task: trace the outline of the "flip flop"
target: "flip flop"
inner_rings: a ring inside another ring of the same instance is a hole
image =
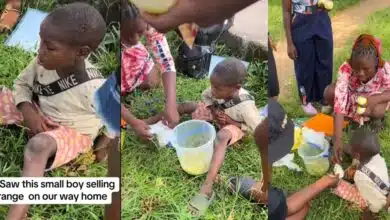
[[[213,201],[215,197],[215,192],[213,191],[211,196],[210,198],[207,196],[199,193],[194,196],[191,200],[188,208],[192,216],[193,215],[195,217],[199,217],[204,215],[209,207]]]
[[[255,183],[256,183],[256,181],[250,177],[246,176],[247,177],[233,177],[228,180],[229,186],[230,189],[232,193],[237,193],[237,192],[246,199],[252,202],[254,202],[261,205],[265,205],[265,203],[259,203],[253,199],[253,198],[250,191]]]

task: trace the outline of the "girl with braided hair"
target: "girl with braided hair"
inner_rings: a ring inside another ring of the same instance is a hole
[[[144,21],[139,14],[139,10],[132,4],[126,0],[122,0],[121,25],[121,42],[122,46],[121,63],[121,95],[125,95],[132,92],[137,88],[144,89],[151,89],[160,85],[160,73],[162,79],[165,95],[166,103],[164,113],[164,121],[166,121],[169,127],[173,127],[179,123],[179,115],[177,111],[176,98],[176,71],[174,62],[166,37],[162,34],[157,32]],[[151,137],[149,125],[145,121],[135,118],[127,108],[122,105],[121,114],[124,121],[133,128],[138,136],[145,139],[150,139]],[[143,35],[146,39],[146,46],[140,40]],[[153,53],[151,57],[149,51]]]
[[[382,54],[381,41],[373,36],[368,34],[362,34],[356,40],[353,47],[350,59],[343,63],[339,69],[339,75],[337,81],[326,88],[324,95],[327,101],[334,106],[334,146],[333,163],[340,163],[342,159],[343,147],[342,139],[343,131],[343,124],[344,118],[357,122],[366,122],[373,119],[375,125],[374,129],[378,131],[381,129],[383,119],[390,106],[390,64],[382,59]],[[358,106],[357,101],[358,97],[365,97],[367,101],[366,104],[366,110],[361,114],[357,113]],[[343,149],[346,153],[350,154],[349,149]]]

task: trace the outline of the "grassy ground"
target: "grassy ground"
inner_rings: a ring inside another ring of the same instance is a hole
[[[133,134],[128,133],[122,153],[122,217],[126,219],[190,219],[187,209],[188,202],[193,195],[197,193],[205,176],[189,176],[182,170],[175,151],[171,149],[163,149],[157,150],[153,145],[140,142]],[[228,191],[226,181],[228,177],[239,175],[248,175],[259,179],[259,155],[252,138],[248,138],[227,153],[226,159],[220,174],[220,183],[215,185],[216,199],[204,219],[266,219],[267,211],[252,205],[237,195],[230,195]],[[161,88],[153,91],[142,93],[137,92],[127,99],[132,111],[139,117],[143,118],[153,115],[163,108],[163,92]],[[193,80],[179,75],[177,82],[177,91],[178,101],[193,100],[199,100],[201,92],[210,85],[208,80]],[[260,61],[256,61],[251,64],[250,71],[252,73],[251,88],[257,95],[256,101],[259,106],[264,105],[266,101],[266,87],[259,85],[267,85],[264,64]],[[173,34],[168,38],[174,55],[177,50],[178,39]],[[219,46],[217,54],[228,56],[232,53],[224,46]]]
[[[269,16],[268,29],[271,34],[273,40],[276,42],[284,38],[283,19],[282,11],[282,7],[281,2],[284,0],[268,0],[268,10]],[[331,15],[333,15],[337,12],[343,10],[348,7],[352,5],[356,4],[360,2],[360,0],[334,0],[334,8],[331,12]]]
[[[23,165],[23,150],[26,143],[25,132],[21,129],[14,129],[0,128],[0,177],[20,177]],[[102,219],[104,210],[104,206],[81,205],[34,205],[29,212],[29,216],[33,219],[37,220],[46,219]],[[4,47],[5,35],[0,35],[0,84],[11,88],[14,80],[17,76],[31,60],[34,54],[27,53],[22,50],[14,48]],[[65,167],[46,174],[48,176],[53,176],[57,177],[64,176],[97,177],[107,176],[106,164],[91,164],[85,172],[78,172]],[[99,61],[99,65],[106,74],[115,69],[116,64],[115,57],[115,53],[112,52],[108,53],[103,53],[95,57]],[[40,0],[33,3],[29,2],[29,7],[39,8],[48,12],[54,5],[54,0]],[[5,219],[8,210],[8,206],[0,206],[0,219]],[[0,1],[0,8],[3,8],[3,1]]]
[[[308,219],[335,220],[353,220],[359,218],[359,211],[351,209],[348,203],[331,194],[328,191],[323,193],[316,199],[312,202],[311,209]],[[390,8],[387,8],[372,15],[364,26],[360,29],[359,33],[370,33],[381,38],[384,50],[383,56],[385,60],[390,60],[390,51],[385,48],[390,48],[390,40],[386,38],[390,32],[387,28],[387,22],[390,16]],[[309,184],[314,182],[316,178],[311,177],[306,173],[297,174],[286,169],[285,168],[275,170],[274,175],[274,184],[281,188],[286,189],[290,192],[296,191]],[[388,116],[386,120],[387,126],[383,131],[378,134],[381,141],[383,155],[387,161],[388,169],[390,165],[390,151],[389,147],[390,143],[390,120]],[[299,105],[298,95],[295,86],[293,92],[295,95],[293,99],[285,102],[283,104],[290,117],[294,118],[305,117]],[[353,41],[360,34],[358,33],[346,44],[345,49],[335,56],[335,75],[338,68],[349,56]],[[390,217],[383,212],[381,215],[381,219],[390,219]],[[297,161],[303,168],[303,162],[297,157]]]

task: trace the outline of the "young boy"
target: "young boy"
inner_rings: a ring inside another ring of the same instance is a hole
[[[353,158],[360,162],[359,164],[353,178],[355,184],[353,185],[343,180],[342,179],[334,190],[334,193],[344,199],[352,202],[357,205],[364,211],[363,216],[366,218],[376,218],[379,211],[387,206],[387,198],[389,194],[389,178],[387,166],[385,160],[380,154],[380,146],[379,141],[375,133],[370,131],[366,131],[363,129],[359,129],[353,133],[350,141],[351,151]]]
[[[228,147],[234,144],[238,141],[248,132],[252,132],[262,120],[259,114],[253,99],[246,90],[242,88],[247,76],[246,68],[239,59],[230,58],[223,61],[216,66],[210,78],[211,87],[204,91],[202,95],[202,102],[198,103],[194,102],[189,102],[177,105],[179,114],[192,114],[193,119],[212,121],[216,122],[219,129],[214,147],[214,152],[207,177],[201,188],[200,193],[193,197],[189,207],[192,214],[197,215],[203,215],[214,198],[213,185],[224,159],[225,153]],[[161,119],[161,115],[158,115],[146,120],[150,124],[154,123]]]
[[[13,95],[14,103],[8,103],[11,109],[17,107],[26,127],[28,128],[30,139],[25,147],[23,177],[42,177],[45,171],[56,168],[67,163],[82,153],[90,150],[99,131],[102,127],[102,123],[93,106],[94,92],[103,84],[104,80],[99,71],[86,61],[89,54],[96,49],[104,37],[106,30],[106,25],[103,18],[97,10],[89,5],[81,3],[74,3],[56,9],[47,16],[41,25],[40,34],[41,41],[38,55],[18,77],[15,81]],[[24,219],[29,205],[11,205],[7,219],[12,220]]]

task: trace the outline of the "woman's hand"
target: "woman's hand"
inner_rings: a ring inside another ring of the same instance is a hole
[[[337,140],[334,142],[332,156],[331,160],[333,164],[341,164],[343,156],[343,145],[342,140]]]
[[[164,122],[165,120],[165,124],[170,128],[173,128],[178,124],[180,120],[180,116],[177,110],[177,108],[176,106],[170,107],[172,106],[167,106],[165,109],[163,119]]]
[[[141,120],[137,119],[131,123],[131,128],[134,129],[135,132],[137,136],[144,140],[149,140],[153,137],[152,136],[150,132],[150,128],[149,125],[145,122]]]
[[[208,27],[208,26],[222,22],[226,19],[232,17],[235,13],[256,2],[258,0],[239,0],[241,1],[233,0],[199,0],[195,1],[191,0],[178,0],[176,4],[166,13],[159,15],[153,15],[143,12],[141,14],[145,21],[148,23],[161,33],[164,33],[175,28],[184,23],[195,23],[202,27]],[[218,10],[214,9],[218,8]]]
[[[297,51],[295,45],[292,43],[288,43],[287,47],[288,55],[290,59],[295,60],[297,57]]]

